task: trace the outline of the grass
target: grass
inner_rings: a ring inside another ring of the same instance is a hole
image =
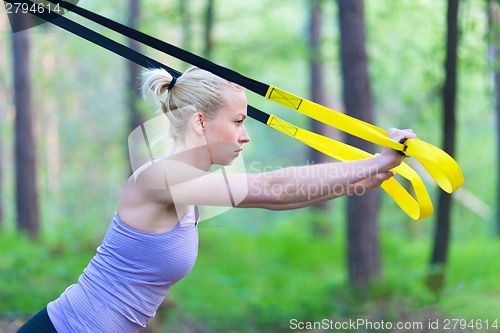
[[[0,269],[2,273],[0,277],[0,313],[32,313],[40,309],[60,294],[69,283],[74,283],[91,258],[90,251],[84,251],[78,246],[71,246],[59,247],[55,243],[47,244],[37,244],[22,236],[12,234],[1,236],[0,254]]]
[[[348,287],[344,256],[345,234],[341,225],[332,225],[333,234],[320,237],[312,233],[306,213],[297,213],[295,218],[280,219],[255,232],[239,223],[225,224],[207,221],[200,224],[200,249],[199,260],[191,273],[171,290],[167,298],[170,305],[165,313],[158,313],[163,325],[179,331],[187,325],[199,332],[289,332],[290,320],[317,321],[327,317],[338,321],[353,318],[369,318],[388,321],[409,320],[428,321],[430,317],[500,320],[500,287],[498,283],[500,242],[492,237],[480,236],[456,240],[451,244],[449,264],[446,271],[446,288],[438,296],[426,288],[427,264],[431,245],[429,237],[405,235],[401,230],[383,230],[381,240],[384,273],[382,279],[374,283],[367,297],[360,298]],[[0,235],[0,312],[4,317],[33,313],[59,295],[69,284],[74,283],[94,253],[100,238],[84,227],[72,226],[57,235],[49,235],[37,244],[11,232]]]

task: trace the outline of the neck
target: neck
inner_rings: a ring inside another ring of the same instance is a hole
[[[213,163],[212,162],[212,157],[209,146],[205,145],[194,147],[187,147],[183,145],[178,145],[174,152],[169,158],[188,164],[201,170],[208,171]]]

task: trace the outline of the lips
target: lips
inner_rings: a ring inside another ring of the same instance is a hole
[[[243,149],[241,148],[239,149],[234,151],[234,155],[235,157],[239,156]]]

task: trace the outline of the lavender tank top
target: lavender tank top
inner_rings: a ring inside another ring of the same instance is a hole
[[[78,283],[70,286],[54,301],[47,305],[48,314],[58,333],[124,333],[135,332],[144,327],[149,318],[153,317],[171,287],[191,271],[197,258],[198,250],[198,236],[197,223],[199,219],[198,207],[189,206],[186,213],[175,227],[167,232],[158,234],[139,231],[124,224],[116,213],[102,243],[97,249],[97,253],[78,279]]]

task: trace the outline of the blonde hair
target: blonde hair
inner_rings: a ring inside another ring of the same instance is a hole
[[[166,114],[170,122],[170,137],[174,139],[182,138],[188,121],[194,113],[200,112],[209,119],[215,118],[219,109],[226,105],[226,99],[224,95],[227,89],[241,90],[243,88],[237,84],[231,82],[217,76],[209,72],[196,67],[191,67],[180,76],[170,88],[173,78],[173,76],[164,69],[152,69],[142,74],[142,95],[148,101],[152,102],[156,105]]]

